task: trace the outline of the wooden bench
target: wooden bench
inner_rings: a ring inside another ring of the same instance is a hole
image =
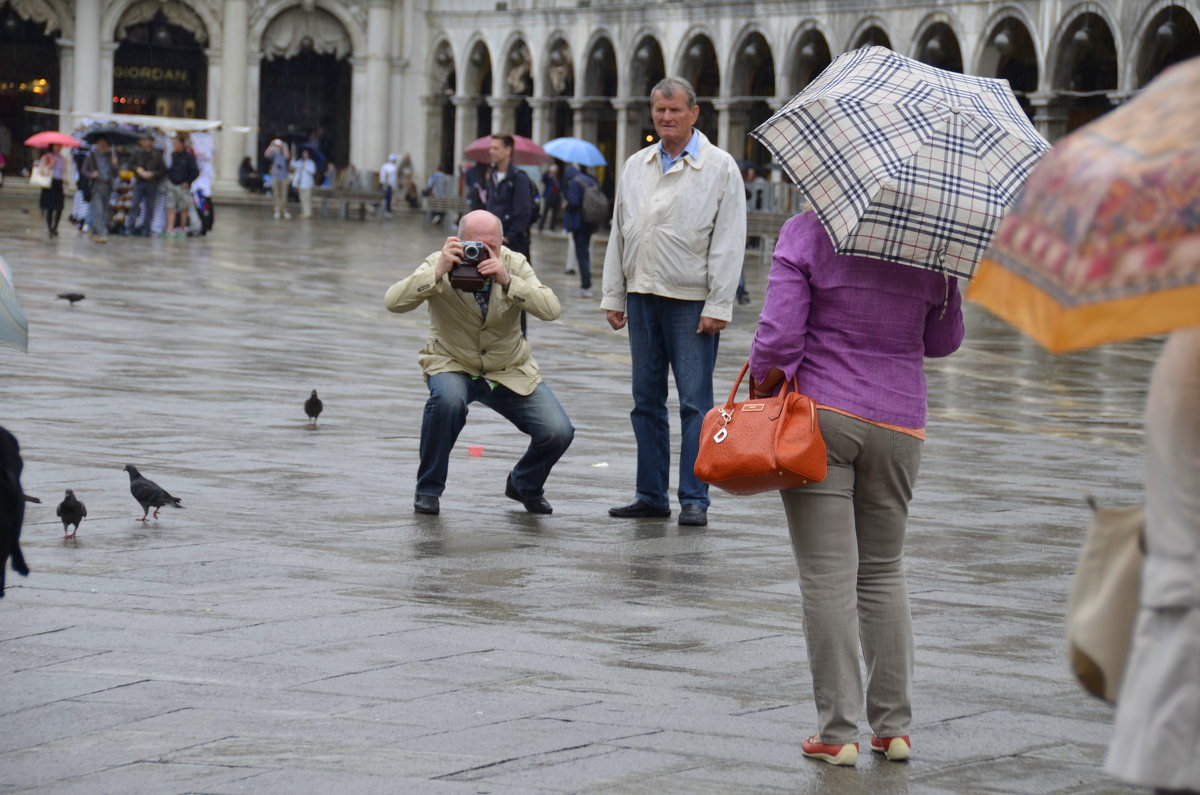
[[[449,197],[427,196],[425,200],[425,210],[424,225],[428,227],[433,226],[433,218],[440,215],[442,223],[447,229],[456,224],[459,217],[470,210],[470,202],[465,198],[455,196]]]
[[[382,203],[383,197],[380,191],[357,189],[313,188],[314,199],[319,199],[321,216],[328,215],[329,203],[336,203],[337,209],[337,217],[346,221],[350,216],[351,206],[357,205],[359,220],[365,220],[369,211],[373,214],[376,206]]]

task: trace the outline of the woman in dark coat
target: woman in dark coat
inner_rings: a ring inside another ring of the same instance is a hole
[[[63,179],[66,160],[60,153],[62,146],[58,144],[52,144],[38,161],[38,166],[52,171],[52,180],[50,186],[41,190],[39,201],[39,208],[46,218],[49,238],[57,237],[57,227],[63,210],[64,202]]]

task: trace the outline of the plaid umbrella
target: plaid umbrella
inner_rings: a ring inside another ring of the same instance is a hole
[[[751,135],[770,150],[813,207],[839,253],[873,257],[968,277],[1034,164],[1050,146],[1024,115],[1006,81],[948,72],[905,57],[883,47],[875,46],[844,53]]]
[[[1200,324],[1200,135],[1200,57],[1168,69],[1129,102],[1060,140],[1032,174],[1009,215],[1004,219],[967,295],[1033,337],[1051,352],[1062,352]]]

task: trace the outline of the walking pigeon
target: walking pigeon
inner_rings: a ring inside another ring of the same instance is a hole
[[[66,488],[64,500],[58,505],[56,513],[61,519],[64,530],[64,538],[75,538],[80,522],[87,514],[85,505],[75,497],[73,490]],[[74,525],[74,531],[68,534],[67,529],[68,525]]]
[[[147,517],[150,507],[154,508],[153,518],[158,519],[158,509],[169,504],[177,508],[184,508],[180,503],[180,498],[174,497],[156,483],[142,476],[136,467],[131,464],[125,466],[124,470],[128,472],[130,477],[130,491],[134,497],[144,509],[144,515],[137,521],[148,521]]]
[[[76,292],[67,292],[63,293],[58,293],[57,297],[68,301],[73,308],[74,303],[78,301],[84,300],[86,296],[84,294]]]
[[[323,411],[323,403],[319,398],[315,389],[311,391],[311,395],[305,402],[304,406],[306,414],[310,421],[309,428],[315,428],[318,416]]]

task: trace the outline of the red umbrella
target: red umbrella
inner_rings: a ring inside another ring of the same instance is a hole
[[[513,159],[517,165],[538,165],[547,162],[551,159],[541,146],[530,139],[519,135],[513,135],[514,142]],[[464,154],[467,158],[484,163],[490,162],[490,146],[493,138],[489,135],[480,138],[468,145],[464,150]]]
[[[67,134],[56,131],[42,131],[31,136],[24,141],[25,145],[36,148],[47,148],[53,144],[59,144],[65,147],[81,147],[83,143],[71,136]]]

